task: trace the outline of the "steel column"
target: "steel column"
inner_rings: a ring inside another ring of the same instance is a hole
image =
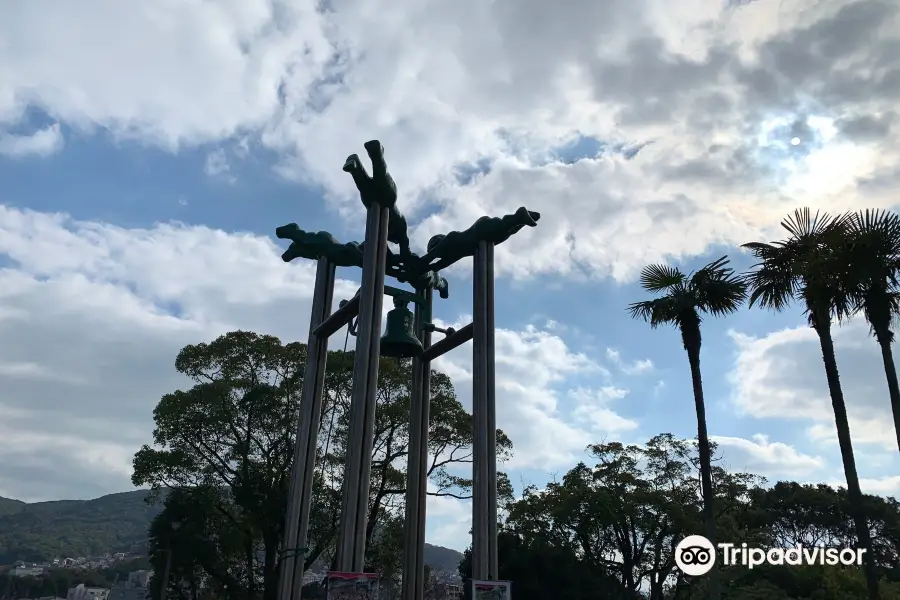
[[[491,327],[493,323],[493,307],[491,277],[493,273],[492,262],[493,258],[492,245],[481,241],[474,256],[473,299],[473,417],[474,438],[473,457],[473,522],[472,575],[474,579],[486,580],[495,575],[491,571],[491,536],[496,537],[496,523],[491,527],[491,514],[496,514],[496,507],[491,511],[490,502],[496,502],[496,492],[491,493],[492,488],[496,489],[496,471],[492,472],[491,465],[495,463],[495,447],[490,447],[489,430],[493,419],[490,414],[494,396],[492,387],[494,355],[493,338]]]
[[[424,579],[425,571],[424,554],[426,521],[429,424],[431,388],[431,362],[424,355],[412,360],[412,391],[410,399],[409,446],[407,473],[407,482],[402,585],[402,600],[422,600],[426,583]],[[423,296],[424,303],[416,306],[415,330],[425,349],[431,346],[431,332],[424,330],[424,325],[432,319],[433,290],[428,288],[420,292]]]
[[[349,572],[362,572],[364,568],[368,507],[378,372],[379,367],[383,293],[386,264],[389,210],[373,202],[368,209],[364,250],[356,349],[350,412],[350,428],[344,477],[341,520],[337,549],[337,570]]]
[[[498,567],[497,498],[496,411],[495,348],[494,259],[494,243],[484,243],[485,271],[484,305],[487,337],[484,359],[486,363],[486,403],[487,489],[487,505],[488,580],[499,579]]]
[[[306,553],[299,550],[307,545],[309,520],[316,458],[319,426],[322,408],[327,357],[327,337],[317,336],[314,332],[319,325],[328,319],[331,311],[335,278],[335,265],[325,258],[319,258],[317,267],[307,347],[307,359],[304,375],[292,468],[290,491],[283,544],[286,554],[280,563],[279,584],[279,600],[300,600]]]

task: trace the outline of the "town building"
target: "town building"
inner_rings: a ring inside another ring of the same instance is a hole
[[[146,600],[150,597],[149,582],[154,572],[147,570],[140,570],[130,572],[127,581],[114,584],[110,590],[107,600]]]
[[[36,577],[46,573],[49,569],[48,565],[29,564],[19,563],[10,570],[9,574],[14,577],[30,577],[28,576]]]
[[[105,588],[87,587],[83,584],[78,584],[78,585],[68,590],[66,600],[108,600],[109,592],[110,590]]]

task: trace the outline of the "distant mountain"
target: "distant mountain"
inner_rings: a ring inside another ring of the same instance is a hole
[[[59,557],[96,556],[109,552],[128,551],[137,546],[146,547],[148,525],[163,508],[159,504],[152,506],[144,502],[149,493],[146,489],[104,496],[93,500],[68,500],[34,503],[28,503],[0,497],[0,565],[9,564],[17,560],[40,562]],[[425,544],[425,563],[440,572],[456,572],[463,554],[451,549]]]
[[[161,506],[150,506],[144,502],[149,492],[139,491],[108,495],[92,500],[70,500],[30,503],[0,497],[0,564],[8,564],[18,560],[39,562],[58,557],[95,556],[111,552],[131,550],[133,546],[146,544],[148,524],[161,510]]]

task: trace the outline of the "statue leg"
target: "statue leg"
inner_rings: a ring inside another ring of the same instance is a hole
[[[540,213],[528,210],[523,206],[516,210],[515,216],[518,223],[532,227],[536,226],[537,222],[540,218]]]
[[[384,156],[384,149],[381,143],[377,140],[372,140],[365,143],[364,147],[372,163],[373,169],[373,178],[381,178],[387,176],[387,168]]]

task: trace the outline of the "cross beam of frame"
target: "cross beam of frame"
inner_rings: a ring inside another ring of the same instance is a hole
[[[458,347],[473,339],[474,325],[471,323],[462,328],[451,333],[442,340],[425,349],[422,355],[422,360],[429,362]]]

